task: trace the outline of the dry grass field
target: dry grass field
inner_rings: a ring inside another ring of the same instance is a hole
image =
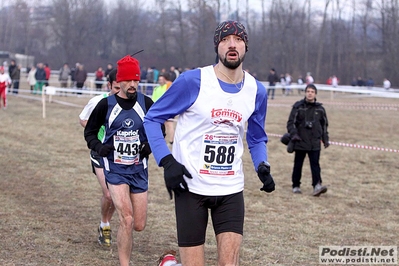
[[[42,118],[41,101],[8,95],[9,108],[0,112],[0,265],[49,265],[119,265],[115,241],[111,248],[102,248],[97,243],[97,228],[100,217],[100,187],[91,171],[89,155],[83,136],[83,130],[78,121],[78,115],[89,97],[54,97],[54,99],[75,104],[80,107],[69,106],[56,103],[47,103],[46,119]],[[307,158],[304,166],[302,182],[303,195],[294,195],[291,191],[291,172],[293,164],[293,154],[288,154],[278,137],[270,136],[268,146],[272,173],[276,182],[276,191],[270,194],[259,191],[261,184],[253,169],[248,151],[244,157],[246,177],[245,195],[246,205],[245,231],[241,254],[241,265],[317,265],[319,246],[333,245],[378,246],[382,245],[399,246],[399,153],[361,149],[333,145],[322,151],[321,162],[323,183],[328,186],[328,192],[320,197],[312,197],[311,177]],[[395,99],[373,98],[350,94],[336,94],[334,100],[330,100],[330,93],[319,92],[318,100],[325,104],[330,124],[330,141],[399,149],[398,120],[399,101]],[[164,249],[177,249],[173,203],[169,200],[162,176],[163,172],[151,157],[148,220],[146,229],[139,233],[135,232],[131,265],[153,266]],[[285,134],[285,124],[292,104],[302,97],[297,95],[283,97],[277,92],[277,97],[270,104],[267,119],[267,133]],[[212,228],[209,226],[206,247],[207,265],[216,265],[216,246]],[[118,219],[115,214],[111,223],[114,241],[116,237]],[[391,110],[366,107],[370,102],[380,106],[395,105]]]

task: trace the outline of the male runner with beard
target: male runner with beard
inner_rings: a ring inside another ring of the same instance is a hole
[[[177,224],[177,233],[180,257],[184,266],[205,265],[204,246],[209,209],[211,215],[214,232],[216,236],[218,265],[239,265],[239,252],[242,241],[244,217],[244,173],[242,157],[244,150],[244,132],[248,122],[246,139],[255,170],[262,183],[262,190],[269,193],[276,188],[270,172],[266,144],[268,140],[265,130],[265,122],[267,106],[267,95],[265,87],[251,75],[243,70],[243,61],[248,48],[248,37],[245,27],[238,21],[224,21],[217,27],[214,36],[214,47],[218,57],[218,64],[183,72],[173,83],[163,96],[154,104],[145,117],[144,125],[156,162],[164,168],[164,180],[171,199],[173,190],[175,197],[175,208]],[[166,120],[178,116],[172,155],[162,135],[161,127]],[[176,260],[172,254],[165,254],[159,265],[173,265]]]
[[[102,99],[96,106],[90,116],[85,128],[84,134],[88,147],[96,152],[103,158],[105,179],[114,205],[119,217],[119,225],[117,237],[118,253],[121,266],[128,266],[133,246],[133,231],[143,231],[146,225],[148,201],[147,197],[148,191],[148,157],[151,152],[143,125],[144,115],[154,102],[150,98],[137,91],[140,79],[140,70],[139,61],[128,55],[118,61],[116,80],[120,84],[120,89],[118,93]],[[97,134],[103,124],[105,128],[105,134],[103,139],[99,141]]]

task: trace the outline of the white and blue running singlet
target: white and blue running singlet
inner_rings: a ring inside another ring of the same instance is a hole
[[[178,117],[174,141],[177,145],[173,146],[173,156],[186,167],[191,174],[196,177],[192,179],[186,179],[191,192],[202,195],[226,195],[241,192],[244,188],[244,175],[242,167],[243,139],[246,121],[254,113],[257,90],[257,82],[252,76],[245,72],[245,81],[241,90],[236,93],[228,93],[222,89],[212,66],[200,68],[201,74],[200,89],[197,99],[187,110]]]
[[[133,174],[141,171],[147,167],[146,159],[141,159],[139,155],[140,143],[147,141],[143,125],[143,120],[146,112],[144,96],[143,94],[137,92],[137,101],[132,109],[124,110],[117,102],[115,95],[107,97],[108,109],[106,117],[105,131],[106,133],[103,143],[114,146],[115,150],[106,157],[104,157],[104,164],[105,170],[115,173],[126,174],[126,173]]]

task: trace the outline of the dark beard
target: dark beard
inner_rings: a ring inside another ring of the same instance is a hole
[[[241,58],[240,58],[236,61],[227,61],[227,56],[222,60],[221,61],[224,66],[230,69],[234,69],[238,68],[243,61],[244,61],[245,55]]]
[[[126,94],[127,98],[131,100],[131,99],[135,99],[137,94],[136,92],[132,93],[126,92]]]

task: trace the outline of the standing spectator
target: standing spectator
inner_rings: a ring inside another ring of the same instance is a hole
[[[303,81],[302,75],[299,75],[298,79],[297,80],[297,84],[301,86],[298,88],[298,94],[301,94],[301,91],[303,91],[302,85],[304,84],[304,79]]]
[[[45,86],[49,86],[49,81],[51,73],[51,70],[48,64],[49,63],[45,63],[45,68],[44,68],[46,76]]]
[[[103,82],[104,73],[102,67],[98,67],[98,68],[95,73],[95,81],[96,89],[97,91],[101,91],[103,83]]]
[[[12,81],[13,94],[18,94],[20,78],[20,65],[17,65],[15,60],[11,60],[11,62],[9,68],[9,75]]]
[[[170,81],[172,81],[172,82],[178,77],[180,73],[179,72],[175,67],[176,66],[171,66],[169,72]]]
[[[334,88],[338,87],[339,81],[339,80],[336,75],[333,75],[331,80],[331,84]]]
[[[275,91],[275,86],[279,79],[274,68],[271,68],[269,72],[268,78],[267,79],[269,83],[269,87],[267,91],[268,97],[270,96],[270,91],[271,93],[271,97],[272,101],[274,99]]]
[[[76,88],[76,72],[79,67],[80,63],[76,63],[74,68],[73,66],[71,69],[70,77],[71,75],[71,86],[72,88]]]
[[[11,60],[9,65],[8,68],[8,73],[11,79],[12,73],[16,67],[16,65],[15,60]],[[9,87],[8,91],[9,93],[13,92],[11,90],[13,84],[12,82],[8,85]],[[6,60],[4,65],[7,67],[7,62]]]
[[[145,84],[141,86],[141,92],[145,93],[143,94],[147,94],[150,95],[147,92],[147,84],[146,86],[147,80],[147,68],[145,67],[141,67],[141,74],[140,79],[141,83]]]
[[[282,94],[285,95],[286,89],[286,85],[285,76],[284,74],[280,74],[280,78],[279,83],[280,81],[280,85],[282,88]]]
[[[368,88],[368,89],[372,89],[373,86],[374,88],[374,81],[372,77],[369,77],[368,81],[367,79],[367,84],[366,84]]]
[[[308,154],[312,176],[313,196],[318,196],[327,191],[327,187],[322,185],[321,172],[319,161],[321,146],[321,142],[323,142],[326,149],[329,145],[329,137],[327,129],[328,123],[326,112],[322,104],[316,101],[317,88],[312,84],[308,84],[305,89],[305,98],[295,103],[291,111],[287,124],[287,130],[291,137],[291,143],[287,145],[293,145],[293,149],[295,152],[294,164],[292,176],[293,189],[293,193],[301,193],[300,184],[304,159]]]
[[[71,69],[69,67],[68,63],[64,63],[63,67],[59,70],[59,80],[61,88],[66,89],[68,86],[68,81],[69,77],[71,74]],[[68,92],[64,91],[65,95],[67,95],[67,93]]]
[[[159,70],[155,68],[157,67],[153,66],[152,69],[154,74],[153,75],[153,79],[152,83],[156,83],[158,81],[159,75]]]
[[[107,80],[109,80],[109,75],[110,73],[113,69],[113,65],[112,63],[108,63],[107,66],[106,71],[105,69],[104,75]]]
[[[164,75],[160,75],[158,79],[158,83],[159,85],[154,88],[152,95],[152,100],[155,102],[166,92],[167,88],[166,80]]]
[[[98,230],[99,235],[98,240],[99,244],[105,246],[111,246],[112,241],[111,230],[110,222],[112,217],[115,210],[115,206],[113,204],[112,199],[105,180],[103,158],[95,151],[91,149],[90,154],[92,169],[93,173],[95,174],[100,185],[102,190],[101,205],[101,221]],[[93,110],[100,100],[111,95],[118,93],[120,89],[119,85],[116,81],[116,74],[117,72],[115,68],[108,75],[108,81],[107,85],[109,89],[109,93],[100,94],[90,99],[90,100],[79,115],[80,124],[85,128],[88,120]],[[105,127],[101,126],[100,130],[97,135],[99,140],[102,141],[104,137],[105,133]]]
[[[177,67],[172,67],[174,68],[173,71],[175,72],[176,76],[176,78],[178,78],[180,74],[181,73],[179,69],[181,68]]]
[[[120,92],[100,100],[93,110],[85,127],[84,136],[89,148],[97,152],[104,159],[104,174],[112,200],[119,217],[119,225],[117,237],[117,242],[120,265],[125,266],[129,265],[133,244],[133,230],[138,231],[144,230],[147,218],[148,200],[148,158],[151,152],[143,126],[143,120],[146,113],[150,108],[153,102],[150,98],[137,91],[140,80],[140,74],[139,61],[128,55],[117,61],[117,72],[116,79],[120,86]],[[105,135],[103,141],[98,140],[98,132],[103,124],[105,128]]]
[[[1,101],[3,104],[3,109],[6,109],[7,107],[7,90],[9,83],[10,85],[12,81],[8,73],[5,73],[4,68],[3,66],[0,66],[0,105],[1,107]]]
[[[28,74],[27,80],[29,85],[30,85],[30,90],[32,95],[33,94],[35,85],[36,85],[36,81],[37,82],[35,77],[37,69],[36,68],[33,64]]]
[[[351,82],[351,86],[357,86],[357,78],[355,77],[354,76]]]
[[[311,74],[311,72],[307,72],[307,74],[305,78],[306,85],[312,84],[314,83],[314,79]]]
[[[148,83],[154,83],[154,73],[152,68],[150,67],[148,67],[147,72],[146,79]]]
[[[275,187],[268,162],[265,127],[267,96],[265,87],[251,75],[243,70],[242,65],[248,46],[248,37],[244,26],[236,21],[224,21],[217,27],[214,35],[214,47],[218,57],[217,64],[187,71],[180,75],[166,92],[152,107],[146,115],[144,125],[157,163],[164,168],[164,180],[171,199],[174,191],[177,234],[182,265],[205,265],[204,248],[209,209],[210,211],[217,243],[217,265],[238,265],[243,232],[244,214],[244,176],[242,156],[244,151],[244,131],[247,131],[246,138],[252,158],[253,167],[262,182],[261,190],[272,192]],[[173,145],[172,154],[163,138],[161,127],[166,120],[178,115],[177,128]],[[167,254],[159,266],[166,265]]]
[[[383,82],[383,86],[385,90],[389,90],[391,86],[391,83],[386,77]]]
[[[167,68],[162,68],[160,72],[160,75],[164,75],[164,74],[168,73],[166,69]]]
[[[158,81],[159,86],[155,87],[152,96],[152,100],[155,102],[168,90],[172,83],[169,79],[169,77],[168,73],[163,74],[165,75],[160,75]],[[166,140],[169,144],[173,144],[173,140],[175,132],[175,123],[174,118],[171,118],[164,122],[166,134],[165,138]]]
[[[285,76],[286,92],[287,97],[291,92],[291,87],[292,79],[290,74],[288,73],[287,72]]]
[[[82,90],[84,86],[85,82],[87,78],[87,73],[85,69],[83,64],[79,64],[77,69],[76,70],[75,74],[76,86],[78,90]],[[83,94],[80,92],[76,93],[79,94]]]
[[[147,83],[151,84],[154,83],[154,73],[152,68],[150,67],[148,67],[147,72],[146,79]],[[153,90],[153,85],[148,85],[147,87],[146,85],[145,91],[142,92],[144,92],[148,95],[151,95]]]
[[[35,87],[34,94],[40,94],[42,93],[42,89],[45,84],[46,80],[46,74],[44,68],[44,64],[42,63],[38,63],[36,72],[35,77],[37,82],[36,83]]]
[[[362,78],[363,77],[358,76],[357,80],[357,84],[356,85],[360,87],[364,86],[364,82]]]
[[[144,67],[142,67],[141,70],[141,74],[140,78],[141,82],[146,83],[147,81],[147,69]]]

